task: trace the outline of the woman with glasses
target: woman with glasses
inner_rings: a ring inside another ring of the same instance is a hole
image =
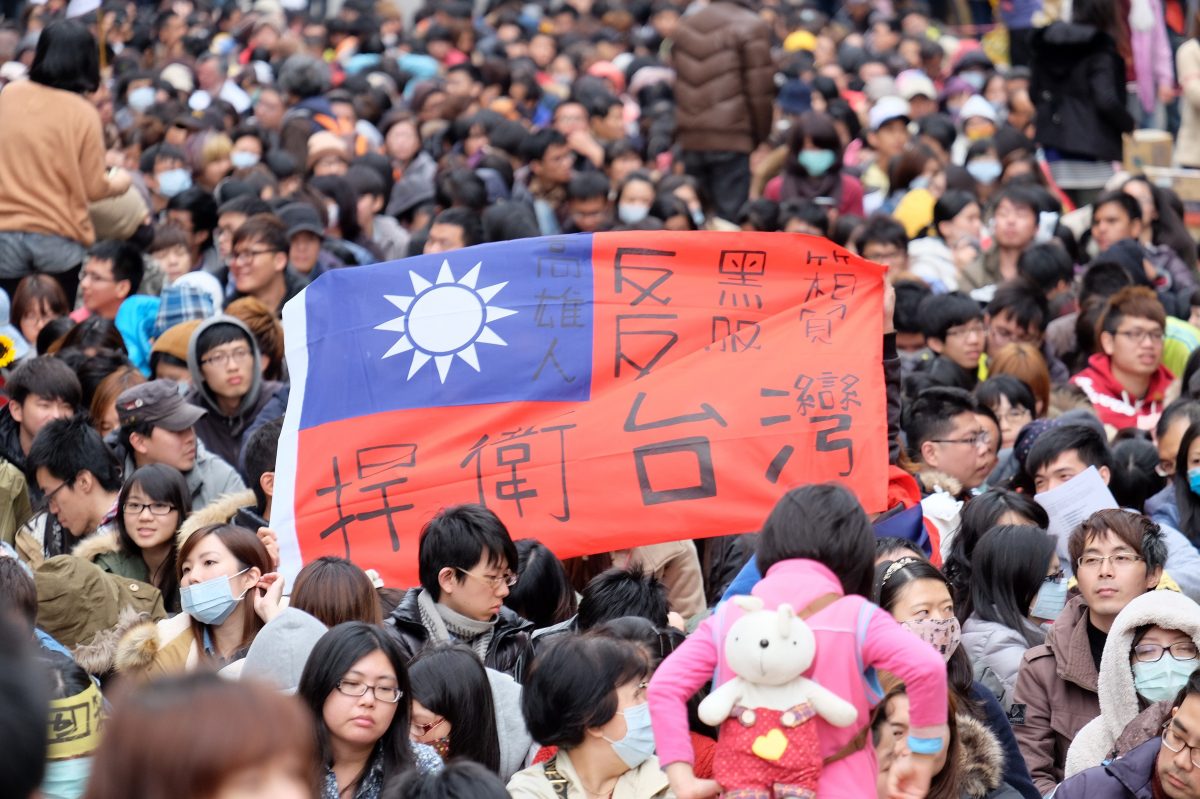
[[[392,632],[383,627],[359,622],[346,622],[332,629],[319,640],[306,662],[297,693],[314,714],[321,769],[319,799],[378,799],[385,782],[415,767],[426,772],[440,771],[442,763],[430,747],[410,741],[409,683],[404,654]]]
[[[1055,541],[1041,528],[1030,525],[1004,525],[993,528],[981,537],[973,552],[973,577],[970,582],[973,610],[962,626],[962,645],[971,661],[975,679],[992,691],[1007,713],[1010,708],[1018,671],[1026,650],[1045,642],[1045,631],[1040,624],[1055,620],[1065,604],[1067,589],[1065,577],[1055,550]]]
[[[85,539],[72,554],[92,561],[104,571],[151,584],[162,593],[164,607],[169,614],[181,612],[179,583],[176,573],[176,535],[182,522],[191,511],[190,493],[183,475],[173,467],[162,464],[151,464],[138,469],[127,478],[118,496],[118,506],[115,521],[116,531]]]
[[[481,764],[506,781],[524,766],[532,741],[521,717],[521,687],[508,676],[485,668],[477,656],[464,644],[448,644],[428,647],[410,664],[409,673],[412,689],[412,721],[410,733],[413,740],[431,746],[444,761],[466,759]]]
[[[1122,755],[1162,733],[1163,723],[1169,719],[1174,701],[1200,662],[1200,605],[1180,593],[1162,590],[1149,592],[1134,599],[1118,614],[1108,635],[1101,660],[1098,685],[1100,714],[1077,733],[1067,755],[1065,769],[1066,777]]]

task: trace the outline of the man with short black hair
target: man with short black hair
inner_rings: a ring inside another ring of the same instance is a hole
[[[244,472],[255,497],[254,514],[262,520],[262,527],[270,523],[275,485],[274,481],[279,439],[284,419],[280,417],[262,425],[252,432],[247,440],[244,453]]]
[[[281,318],[283,306],[303,288],[304,282],[288,267],[290,246],[287,227],[274,215],[261,214],[250,218],[233,234],[230,277],[234,290],[233,300],[248,296],[256,298]]]
[[[908,236],[903,225],[887,214],[873,214],[854,236],[854,248],[865,259],[888,266],[887,279],[890,281],[908,269]]]
[[[610,184],[604,173],[595,171],[580,172],[573,176],[567,186],[567,201],[568,217],[564,227],[564,232],[569,233],[578,232],[593,233],[605,229],[611,222],[611,212],[609,200]]]
[[[200,510],[222,495],[246,489],[243,481],[232,466],[208,451],[196,436],[195,425],[208,411],[187,402],[179,392],[176,382],[169,380],[154,380],[131,387],[117,397],[116,408],[120,426],[119,438],[126,476],[144,465],[159,463],[175,468],[184,475],[190,494],[193,510]]]
[[[93,534],[115,531],[118,493],[122,485],[121,465],[83,414],[51,421],[39,432],[28,455],[27,470],[44,495],[47,511],[36,515],[17,532],[14,546],[25,561],[38,565],[45,558],[70,553],[78,541]]]
[[[985,310],[984,321],[987,331],[987,359],[989,364],[1007,344],[1027,344],[1037,348],[1045,361],[1053,384],[1057,385],[1066,382],[1070,374],[1065,364],[1046,349],[1044,340],[1046,324],[1050,321],[1048,302],[1037,286],[1028,281],[1019,279],[1000,284]]]
[[[1137,199],[1123,191],[1118,190],[1103,194],[1093,202],[1090,234],[1100,251],[1105,250],[1117,242],[1127,239],[1139,239],[1143,231],[1143,223],[1141,207]]]
[[[1135,598],[1156,588],[1169,552],[1160,527],[1142,514],[1112,509],[1096,511],[1072,532],[1067,546],[1080,593],[1068,602],[1053,622],[1045,643],[1027,651],[1019,669],[1011,714],[1016,740],[1036,786],[1045,796],[1062,780],[1067,751],[1077,733],[1101,712],[1097,692],[1101,655],[1115,617]]]
[[[418,555],[420,586],[409,590],[386,622],[395,627],[410,658],[428,643],[461,642],[471,647],[485,665],[521,681],[532,654],[531,640],[532,624],[508,609],[503,602],[516,578],[518,552],[503,522],[487,507],[471,504],[445,508],[426,524],[421,533]]]
[[[70,315],[76,321],[81,321],[91,315],[96,315],[109,320],[114,320],[121,305],[126,298],[136,293],[141,284],[144,268],[143,256],[133,245],[123,241],[100,241],[92,247],[80,275],[80,284],[83,307]]]
[[[480,216],[476,213],[465,208],[448,208],[437,215],[432,222],[424,248],[424,254],[442,253],[460,249],[481,243],[483,234]]]
[[[1036,241],[1044,192],[1027,186],[1013,185],[1001,189],[994,201],[992,216],[994,242],[991,248],[965,269],[961,275],[960,286],[964,291],[972,291],[1013,279],[1018,275],[1018,261],[1022,253]]]
[[[571,176],[575,156],[564,135],[551,127],[528,136],[521,142],[520,155],[529,165],[518,172],[518,181],[513,190],[513,199],[528,203],[532,207],[542,236],[560,234],[562,221],[559,216],[565,211],[566,188]]]
[[[990,473],[991,463],[987,456],[992,440],[977,418],[978,404],[970,393],[960,388],[934,387],[923,391],[904,408],[903,425],[910,458],[920,467],[917,476],[925,495],[939,486],[955,494],[962,494],[981,485]]]
[[[931,294],[921,301],[918,313],[927,344],[936,357],[925,366],[924,371],[934,385],[973,389],[978,381],[979,360],[985,349],[987,334],[982,311],[976,301],[965,295],[956,292],[947,294]]]
[[[18,362],[9,376],[5,388],[9,397],[7,412],[0,412],[0,456],[24,472],[26,467],[26,458],[37,435],[46,424],[56,419],[69,417],[75,413],[81,401],[82,390],[78,377],[64,362],[53,356],[40,356]],[[38,499],[41,493],[33,492]]]

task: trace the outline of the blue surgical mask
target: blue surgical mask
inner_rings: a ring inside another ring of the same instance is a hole
[[[1145,699],[1151,702],[1158,702],[1174,698],[1185,685],[1198,664],[1196,659],[1181,661],[1175,659],[1170,652],[1165,652],[1157,662],[1133,662],[1132,669],[1136,692]]]
[[[40,792],[47,799],[79,799],[86,789],[92,766],[92,757],[87,756],[63,760],[48,760]]]
[[[1187,475],[1189,487],[1192,492],[1200,496],[1200,468],[1188,469]]]
[[[239,169],[247,169],[256,165],[260,162],[260,158],[258,154],[244,151],[233,151],[230,156],[231,162],[234,168]]]
[[[1002,171],[1002,165],[997,161],[984,159],[972,161],[966,165],[966,169],[974,180],[984,185],[990,185],[998,179]]]
[[[643,703],[618,712],[625,717],[627,728],[626,734],[619,740],[606,739],[612,746],[615,753],[630,769],[636,769],[654,754],[655,746],[648,703]]]
[[[976,70],[967,70],[959,74],[959,77],[969,85],[976,92],[982,91],[986,81],[985,74]]]
[[[180,591],[182,610],[200,623],[213,626],[221,625],[234,611],[246,592],[235,598],[232,593],[231,586],[232,577],[219,576],[193,585],[182,587]],[[237,577],[249,570],[248,568],[232,576]]]
[[[818,150],[802,150],[797,156],[797,161],[807,174],[813,177],[820,177],[826,174],[834,165],[836,161],[836,155],[833,150],[822,149]]]
[[[182,168],[177,168],[162,172],[157,176],[160,194],[168,198],[174,197],[192,187],[192,176],[189,170]]]
[[[1065,607],[1068,588],[1065,579],[1052,582],[1044,582],[1038,593],[1031,615],[1035,618],[1050,621],[1054,621]]]
[[[649,206],[641,204],[627,204],[623,203],[618,205],[617,211],[619,220],[623,223],[628,224],[635,224],[640,222],[646,218],[649,214]]]
[[[156,89],[152,86],[143,86],[134,89],[128,93],[127,100],[128,106],[139,113],[143,113],[154,104],[156,97]]]

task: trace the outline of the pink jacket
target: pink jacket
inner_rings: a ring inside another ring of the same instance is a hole
[[[1157,103],[1157,88],[1162,87],[1171,87],[1175,86],[1174,55],[1168,39],[1161,0],[1133,0],[1148,4],[1149,17],[1154,23],[1146,30],[1138,30],[1130,23],[1131,46],[1138,97],[1143,110],[1148,114],[1153,112]]]
[[[850,594],[806,619],[818,642],[814,665],[804,674],[854,704],[860,716],[850,728],[838,729],[817,718],[822,758],[835,754],[870,723],[871,708],[881,699],[873,668],[888,671],[905,682],[911,703],[911,733],[922,738],[947,721],[947,671],[941,656],[930,646],[906,630],[887,613],[862,597]],[[659,761],[664,766],[676,762],[693,762],[685,702],[717,672],[718,685],[731,677],[723,653],[723,633],[742,611],[729,603],[719,607],[657,670],[649,685],[648,697]],[[827,567],[813,560],[797,559],[776,563],[751,592],[773,608],[787,601],[799,612],[818,598],[829,593],[844,595],[839,580]],[[817,799],[860,799],[876,794],[876,760],[870,739],[861,750],[823,768]]]

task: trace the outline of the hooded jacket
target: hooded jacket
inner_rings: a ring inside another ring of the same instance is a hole
[[[1161,743],[1161,738],[1155,737],[1133,750],[1128,755],[1105,765],[1089,769],[1064,782],[1054,794],[1055,799],[1154,799],[1152,780]]]
[[[275,381],[264,381],[261,376],[259,346],[249,328],[240,320],[224,315],[217,315],[201,323],[193,333],[188,345],[188,364],[193,387],[187,398],[191,403],[207,410],[207,414],[195,424],[196,435],[211,452],[231,464],[237,464],[244,432],[262,408],[282,385]],[[248,340],[253,354],[250,389],[242,398],[234,415],[226,416],[221,410],[217,397],[207,385],[200,366],[197,344],[205,330],[218,325],[232,325],[242,332]]]
[[[960,796],[969,799],[1018,799],[1021,795],[1004,781],[1004,751],[994,734],[980,721],[968,714],[956,714],[955,720],[959,746],[958,753],[958,776]]]
[[[1036,108],[1036,139],[1038,144],[1072,157],[1098,161],[1119,161],[1122,157],[1122,134],[1133,130],[1135,123],[1127,109],[1125,77],[1125,64],[1112,37],[1093,26],[1063,22],[1056,22],[1035,32],[1032,44],[1034,54],[1030,92]]]
[[[1087,367],[1072,377],[1069,381],[1082,389],[1094,407],[1096,414],[1103,423],[1118,429],[1139,426],[1139,420],[1145,419],[1144,424],[1153,424],[1161,413],[1167,401],[1167,393],[1173,381],[1173,376],[1167,368],[1160,364],[1152,376],[1145,396],[1140,398],[1131,397],[1113,375],[1110,357],[1102,353],[1095,353],[1089,358]]]
[[[1069,750],[1064,773],[1068,777],[1102,763],[1109,758],[1126,729],[1145,710],[1152,706],[1136,693],[1130,658],[1135,633],[1140,626],[1152,625],[1185,633],[1200,646],[1200,605],[1183,595],[1170,591],[1152,591],[1133,599],[1116,617],[1105,644],[1098,681],[1098,691],[1101,714],[1079,732]],[[1158,731],[1154,730],[1135,745],[1156,736]]]
[[[1081,595],[1070,600],[1051,628],[1045,644],[1029,649],[1024,656],[1015,687],[1012,719],[1014,733],[1037,789],[1045,796],[1061,781],[1067,752],[1076,734],[1101,711],[1097,694],[1098,673],[1092,657],[1088,636],[1088,609]]]

